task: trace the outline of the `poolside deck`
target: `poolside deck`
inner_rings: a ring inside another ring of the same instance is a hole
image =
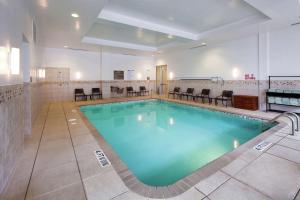
[[[103,148],[94,135],[86,125],[80,114],[76,109],[79,105],[94,103],[102,103],[116,101],[132,100],[137,98],[123,98],[121,99],[109,99],[91,102],[71,102],[51,103],[47,105],[40,111],[39,116],[34,125],[32,135],[25,138],[24,152],[16,169],[12,181],[1,198],[6,200],[19,199],[35,200],[56,199],[71,199],[76,200],[87,199],[91,200],[108,199],[122,200],[147,199],[131,191],[124,183],[112,166],[101,168],[93,152]],[[262,152],[251,149],[244,153],[232,162],[207,178],[203,180],[184,193],[172,199],[188,200],[193,199],[275,199],[300,199],[298,193],[300,186],[300,137],[292,137],[288,135],[289,129],[285,127],[278,130],[265,140],[274,143],[268,149]],[[218,107],[189,102],[190,104],[203,106],[219,110],[268,118],[274,117],[273,113],[254,112],[230,108]],[[153,188],[153,193],[157,193],[156,188]],[[69,119],[76,119],[76,121],[69,121]]]

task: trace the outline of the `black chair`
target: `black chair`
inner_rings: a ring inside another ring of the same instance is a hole
[[[84,89],[82,88],[76,88],[74,91],[74,100],[77,101],[77,98],[81,98],[81,100],[87,100],[87,96],[84,92]]]
[[[133,87],[126,87],[127,95],[128,96],[129,96],[132,95],[130,96],[137,95],[137,91],[133,90]]]
[[[180,87],[175,87],[173,91],[169,91],[168,96],[169,99],[169,95],[173,95],[173,98],[175,98],[175,95],[179,95],[180,93]]]
[[[228,100],[231,104],[232,106],[233,102],[233,91],[225,90],[221,93],[223,94],[215,98],[215,105],[218,105],[218,101],[222,101],[222,104],[226,106],[227,108],[228,104]],[[226,104],[223,103],[226,102]]]
[[[102,99],[102,93],[100,89],[101,88],[92,88],[92,92],[91,97],[94,101],[95,97],[101,99]]]
[[[180,99],[183,99],[181,98],[186,96],[187,97],[187,101],[189,97],[193,97],[194,96],[193,92],[194,94],[194,88],[189,88],[185,91],[187,92],[183,92],[178,95],[180,95]]]
[[[198,94],[193,97],[195,99],[193,100],[200,98],[202,99],[202,103],[206,102],[203,100],[208,99],[209,102],[210,100],[210,89],[202,89],[201,94]]]
[[[140,91],[139,92],[141,96],[144,96],[148,94],[149,96],[149,90],[147,90],[145,86],[141,86],[139,87]]]

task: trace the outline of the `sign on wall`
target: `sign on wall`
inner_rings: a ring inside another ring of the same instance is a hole
[[[127,80],[135,80],[135,70],[128,70],[127,73]]]
[[[124,80],[124,71],[114,71],[114,80]]]

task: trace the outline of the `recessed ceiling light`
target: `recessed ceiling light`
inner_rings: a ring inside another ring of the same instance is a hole
[[[74,18],[79,18],[79,14],[75,13],[73,13],[70,15]]]
[[[200,44],[204,46],[208,45],[204,42],[202,43]]]
[[[68,48],[67,44],[66,46],[65,44],[64,48]]]
[[[48,8],[48,0],[39,0],[38,3],[42,8]]]
[[[171,39],[173,38],[173,35],[168,35],[168,38]]]

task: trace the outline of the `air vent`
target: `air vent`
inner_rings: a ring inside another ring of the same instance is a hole
[[[136,56],[138,55],[128,53],[124,53],[121,55],[132,56]]]
[[[300,22],[296,22],[296,23],[291,24],[291,26],[295,26],[300,25]]]
[[[201,43],[203,44],[193,47],[190,48],[191,50],[203,47],[207,46],[207,44],[205,43]]]
[[[84,49],[70,48],[68,48],[68,49],[76,51],[89,51],[85,49]]]

